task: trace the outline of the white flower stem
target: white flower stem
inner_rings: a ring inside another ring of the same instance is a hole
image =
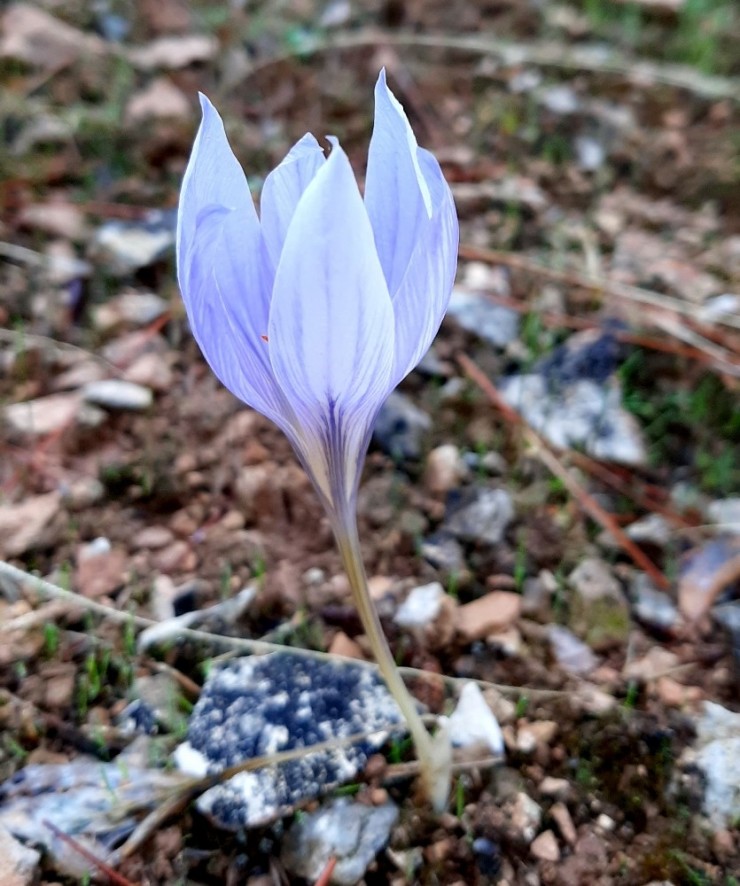
[[[333,520],[335,535],[342,561],[350,582],[355,604],[381,674],[400,709],[405,719],[414,742],[421,770],[421,779],[424,792],[438,813],[446,808],[449,792],[451,772],[451,752],[449,738],[445,730],[441,728],[433,738],[426,729],[412,697],[402,680],[385,636],[376,610],[370,595],[360,547],[356,518],[352,516]]]

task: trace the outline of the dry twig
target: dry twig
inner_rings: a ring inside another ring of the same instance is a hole
[[[585,491],[572,474],[561,463],[542,437],[523,420],[516,411],[505,402],[495,387],[474,362],[464,354],[458,354],[457,359],[467,376],[480,388],[490,401],[504,416],[513,425],[520,427],[525,437],[541,460],[555,476],[557,476],[585,511],[611,535],[636,564],[648,574],[658,587],[665,589],[671,586],[666,577],[632,540],[625,534],[612,515],[606,511]]]
[[[508,267],[571,286],[602,294],[607,294],[634,303],[661,309],[674,313],[691,317],[695,312],[695,306],[674,297],[636,286],[607,278],[598,278],[577,272],[551,268],[531,258],[518,254],[461,244],[459,250],[459,257]],[[717,318],[717,323],[740,329],[740,315],[726,314]]]
[[[94,601],[24,571],[0,559],[0,576],[4,576],[21,585],[27,585],[45,597],[67,601],[71,608],[81,608],[119,624],[131,625],[143,629],[163,624],[144,617],[134,615]],[[178,638],[197,641],[253,654],[280,652],[323,661],[344,662],[374,670],[378,669],[374,662],[328,653],[240,637],[232,637],[177,625]],[[437,674],[417,668],[402,667],[398,669],[404,677],[438,680],[442,679],[449,687],[461,686],[469,682],[474,682],[483,689],[493,689],[504,694],[519,696],[524,693],[534,698],[551,698],[563,696],[566,692],[507,685],[469,678]],[[0,624],[0,636],[18,629],[18,625],[24,626],[26,614],[16,619]]]
[[[79,854],[89,862],[115,886],[136,886],[136,885],[116,872],[115,870],[96,856],[84,846],[72,837],[61,830],[49,820],[44,820],[43,823],[55,836],[70,846]]]

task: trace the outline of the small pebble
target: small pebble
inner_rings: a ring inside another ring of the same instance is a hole
[[[432,623],[440,614],[445,593],[442,586],[438,581],[433,583],[421,586],[412,589],[394,616],[394,622],[401,627],[409,629],[421,629]]]
[[[486,702],[477,684],[470,682],[463,686],[458,703],[447,724],[448,731],[453,745],[459,747],[468,747],[483,744],[493,756],[504,756],[504,743],[502,731],[491,709]]]
[[[457,487],[465,477],[467,473],[467,469],[457,446],[450,444],[445,444],[434,449],[428,454],[424,480],[425,484],[428,490],[433,493],[445,493]]]
[[[538,835],[532,842],[530,846],[530,851],[533,857],[539,860],[544,861],[557,862],[560,858],[560,852],[556,837],[552,831],[548,830]]]
[[[488,635],[507,630],[518,620],[521,612],[521,596],[513,592],[495,591],[464,605],[459,607],[457,611],[457,624],[458,630],[465,641],[470,642],[484,638]]]
[[[151,390],[137,384],[117,379],[108,379],[89,383],[83,389],[83,395],[87,401],[113,410],[132,411],[142,411],[148,409],[153,401],[153,395]]]
[[[558,665],[568,672],[581,676],[586,675],[596,667],[598,660],[589,647],[575,636],[571,631],[561,625],[551,625],[548,631],[548,635],[553,653]]]
[[[550,810],[550,814],[557,825],[560,832],[564,840],[571,846],[575,845],[577,838],[577,832],[569,811],[564,802],[560,801],[553,804]]]

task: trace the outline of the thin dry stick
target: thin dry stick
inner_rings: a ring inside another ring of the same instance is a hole
[[[335,868],[337,863],[337,857],[332,855],[329,859],[320,876],[315,882],[314,886],[329,886]]]
[[[672,339],[649,336],[622,330],[616,330],[612,333],[618,341],[636,346],[701,362],[719,372],[725,372],[735,376],[740,375],[740,364],[731,359],[729,349],[724,350],[721,357],[693,345],[682,344]],[[543,324],[549,327],[588,330],[598,329],[600,325],[598,320],[572,316],[551,311],[538,311],[537,316]],[[528,313],[532,310],[530,305],[511,297],[502,296],[491,292],[484,292],[488,300],[522,314]],[[462,291],[481,292],[461,286]],[[659,320],[654,320],[655,325],[660,325]]]
[[[551,268],[535,260],[522,255],[461,244],[459,250],[460,257],[505,266],[552,280],[602,294],[606,293],[625,300],[667,310],[671,312],[691,316],[695,311],[695,307],[676,298],[622,282],[605,278],[597,278],[573,271],[565,271]],[[740,329],[740,315],[726,314],[717,318],[716,323]]]
[[[534,449],[537,455],[554,475],[557,476],[585,511],[609,533],[640,568],[644,570],[660,588],[667,589],[671,585],[666,577],[623,531],[612,515],[602,508],[581,486],[571,473],[560,462],[541,436],[528,425],[514,409],[505,402],[495,387],[481,370],[467,355],[457,354],[457,360],[468,377],[480,388],[490,401],[505,417],[513,425],[520,427],[526,439]]]
[[[345,50],[378,46],[425,48],[497,57],[507,66],[536,65],[580,73],[589,72],[620,76],[644,89],[651,84],[662,84],[681,89],[710,100],[725,99],[735,102],[740,94],[736,78],[702,75],[695,67],[655,63],[626,56],[616,51],[587,45],[567,45],[553,40],[518,43],[499,39],[491,34],[469,35],[458,35],[365,29],[351,32],[344,32],[303,42],[299,50],[301,55],[307,57],[333,50]],[[253,63],[246,76],[253,76],[261,71],[294,59],[297,54],[295,50]]]
[[[652,498],[643,486],[636,489],[626,484],[623,477],[611,471],[602,463],[580,452],[574,452],[569,454],[572,461],[586,471],[614,490],[629,498],[650,512],[660,514],[678,530],[686,530],[695,528],[695,524],[691,523],[683,517]]]
[[[684,616],[691,622],[696,622],[706,614],[722,591],[740,578],[740,554],[730,559],[717,569],[706,584],[702,586],[700,594],[693,586],[689,591],[682,592],[679,587],[679,608]]]
[[[188,779],[172,788],[166,789],[160,798],[157,807],[143,819],[113,857],[117,863],[128,857],[136,851],[150,838],[151,834],[169,818],[206,791],[240,774],[278,765],[320,752],[348,746],[378,735],[379,730],[331,739],[308,746],[295,748],[265,756],[251,758],[201,778]],[[380,732],[390,733],[406,727],[402,721],[385,727]],[[131,814],[142,807],[129,804],[121,807],[121,814]]]
[[[65,351],[78,354],[103,365],[108,371],[117,376],[121,376],[121,370],[100,355],[74,344],[39,334],[27,332],[23,330],[0,328],[0,341],[11,343],[19,350],[23,350],[28,345],[36,346],[41,349],[61,351]]]
[[[81,608],[119,624],[130,625],[144,629],[164,624],[141,616],[137,616],[91,600],[24,571],[0,559],[0,576],[6,576],[21,585],[28,585],[46,598],[66,600],[71,608]],[[374,662],[328,653],[240,637],[231,637],[177,625],[177,637],[222,646],[254,654],[281,652],[316,660],[349,663],[377,671],[377,667]],[[499,684],[468,678],[437,674],[417,668],[403,667],[399,671],[407,678],[420,678],[428,680],[443,680],[446,685],[454,687],[474,681],[479,687],[517,696],[525,693],[534,698],[553,698],[567,695],[564,691],[539,689]],[[25,627],[26,614],[0,624],[0,636]]]
[[[72,837],[61,830],[49,820],[43,819],[42,824],[50,830],[53,834],[71,847],[95,867],[115,886],[138,886],[119,874],[111,867],[96,856],[88,849]]]
[[[668,334],[703,352],[716,363],[718,370],[737,376],[740,372],[740,368],[732,362],[730,356],[725,348],[712,342],[689,327],[680,323],[675,315],[664,315],[656,317],[653,313],[652,322]],[[728,325],[734,325],[735,315],[725,315]],[[690,314],[684,314],[691,320]]]

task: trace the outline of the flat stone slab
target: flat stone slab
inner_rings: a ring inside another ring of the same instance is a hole
[[[296,821],[287,833],[282,852],[282,860],[288,870],[313,882],[317,881],[332,856],[337,861],[331,880],[335,886],[352,886],[361,880],[373,859],[389,840],[391,830],[398,817],[398,808],[390,802],[377,807],[361,805],[346,798],[337,798],[322,808]]]
[[[234,830],[262,825],[293,811],[295,806],[352,780],[364,766],[369,756],[383,745],[389,728],[400,722],[400,714],[393,698],[375,672],[361,665],[319,661],[288,653],[276,653],[264,656],[237,659],[212,672],[192,713],[187,741],[175,750],[176,765],[189,774],[199,776],[216,773],[247,760],[367,732],[371,737],[354,744],[317,752],[280,764],[240,773],[204,793],[198,800],[198,809],[222,827]]]

